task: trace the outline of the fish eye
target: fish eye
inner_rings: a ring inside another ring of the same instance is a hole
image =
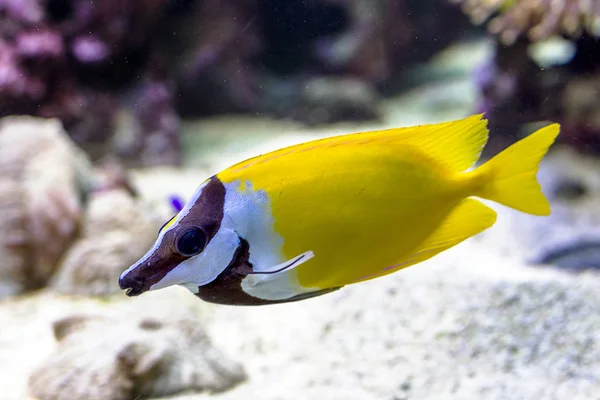
[[[175,242],[175,248],[181,255],[189,257],[194,256],[200,253],[204,249],[207,240],[205,232],[201,229],[197,227],[191,227],[184,230],[178,237]]]

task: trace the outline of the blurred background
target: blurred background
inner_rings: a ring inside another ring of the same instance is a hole
[[[0,386],[3,399],[77,400],[110,399],[337,399],[596,399],[600,390],[600,163],[600,0],[0,0],[0,251]],[[183,288],[170,288],[129,300],[116,286],[119,274],[148,250],[160,228],[204,179],[235,162],[283,146],[337,134],[458,119],[479,112],[489,118],[490,140],[483,157],[491,156],[548,121],[560,122],[562,134],[538,174],[554,210],[549,218],[537,218],[495,206],[500,215],[494,228],[415,268],[301,303],[254,308],[216,306],[201,302]]]

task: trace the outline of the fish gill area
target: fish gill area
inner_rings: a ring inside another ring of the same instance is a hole
[[[564,8],[551,8],[546,2],[524,1],[535,16],[523,22],[523,10],[497,9],[488,1],[290,1],[286,7],[275,1],[132,1],[126,8],[111,0],[98,7],[87,1],[0,1],[0,240],[0,399],[5,400],[168,400],[253,400],[566,399],[598,399],[600,395],[600,69],[598,33],[583,15],[600,15],[598,2],[563,0]],[[483,111],[490,120],[490,142],[484,160],[532,130],[541,121],[561,122],[561,138],[541,164],[538,178],[553,208],[550,217],[534,217],[491,203],[499,217],[494,227],[423,263],[391,275],[301,302],[260,307],[231,307],[203,303],[183,287],[171,287],[128,299],[116,284],[120,273],[147,252],[160,228],[174,213],[171,199],[188,199],[204,179],[238,161],[289,145],[343,133],[447,121]],[[158,37],[147,43],[150,30]]]

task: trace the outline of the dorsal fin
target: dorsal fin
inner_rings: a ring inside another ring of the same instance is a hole
[[[483,113],[460,120],[442,123],[364,132],[335,136],[299,144],[287,147],[251,158],[236,164],[217,174],[221,180],[229,182],[238,177],[240,171],[280,158],[310,151],[319,150],[340,146],[365,145],[378,143],[408,145],[416,148],[447,167],[450,171],[457,172],[465,171],[474,165],[487,141],[488,134],[487,127],[487,121],[483,119]]]
[[[430,156],[446,165],[451,171],[462,172],[472,167],[477,161],[488,139],[487,120],[483,119],[483,113],[460,120],[443,123],[378,131],[375,136],[384,135],[390,136],[383,140],[390,143],[413,145]]]

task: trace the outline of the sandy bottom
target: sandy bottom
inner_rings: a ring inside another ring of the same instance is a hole
[[[262,400],[319,399],[534,399],[595,399],[600,391],[600,277],[594,273],[570,274],[546,267],[527,266],[525,261],[533,251],[570,235],[574,237],[585,232],[583,221],[598,221],[597,203],[588,199],[576,205],[555,202],[553,217],[534,218],[499,207],[498,223],[491,229],[420,265],[386,277],[344,288],[336,293],[297,303],[262,307],[228,307],[201,303],[183,288],[173,288],[147,294],[135,300],[141,308],[155,307],[158,298],[165,308],[202,307],[200,323],[205,325],[216,345],[247,368],[249,380],[231,391],[215,394],[192,394],[176,397],[183,399]],[[3,399],[24,399],[28,373],[52,351],[54,344],[50,324],[59,317],[80,312],[110,312],[111,307],[133,300],[123,297],[105,301],[65,297],[43,292],[0,303],[0,386],[4,392]],[[147,170],[134,174],[140,188],[147,200],[161,202],[169,192],[189,196],[208,171],[199,168],[182,171],[169,169]],[[553,156],[540,174],[541,180],[550,179],[557,165],[577,159],[562,151]],[[559,169],[574,172],[577,168]]]
[[[202,305],[204,316],[197,322],[205,325],[217,346],[246,367],[250,380],[231,391],[214,395],[196,394],[176,397],[183,399],[330,399],[544,399],[594,399],[600,391],[600,277],[592,274],[571,275],[547,269],[525,267],[515,259],[497,256],[475,239],[417,267],[380,279],[345,288],[336,293],[294,304],[252,308]],[[128,299],[107,302],[62,297],[47,292],[0,303],[0,385],[7,400],[25,398],[27,377],[30,371],[52,351],[54,344],[49,324],[58,317],[80,312],[104,312]],[[197,300],[183,289],[175,288],[136,298],[141,308],[156,305],[155,296],[163,296],[165,307],[186,307]]]

